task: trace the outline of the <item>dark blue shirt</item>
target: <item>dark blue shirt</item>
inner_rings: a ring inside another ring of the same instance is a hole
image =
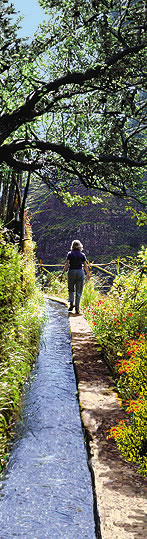
[[[86,257],[84,253],[79,250],[71,250],[73,251],[69,251],[67,255],[67,260],[69,260],[70,264],[70,269],[82,269],[82,263],[83,265],[86,260]]]

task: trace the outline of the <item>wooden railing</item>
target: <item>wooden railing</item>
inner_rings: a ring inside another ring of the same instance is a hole
[[[95,264],[93,261],[92,263],[88,263],[89,267],[89,269],[95,268],[102,272],[115,278],[117,272],[118,275],[120,272],[120,265],[125,267],[126,268],[130,269],[128,270],[133,270],[133,267],[130,266],[122,262],[118,256],[117,260],[112,261],[104,264]],[[63,264],[44,264],[42,259],[40,259],[40,265],[39,263],[41,273],[44,271],[48,273],[51,273],[45,268],[62,268],[63,266]],[[106,269],[106,267],[114,265],[114,264],[116,265],[116,273],[115,273],[112,273],[110,270]]]

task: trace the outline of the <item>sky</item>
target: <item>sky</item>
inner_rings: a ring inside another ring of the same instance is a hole
[[[12,0],[12,2],[15,8],[15,10],[20,12],[19,15],[24,15],[24,20],[21,22],[22,26],[22,30],[18,32],[20,37],[29,37],[31,38],[36,30],[37,30],[37,26],[45,19],[45,13],[43,9],[40,6],[37,0]]]

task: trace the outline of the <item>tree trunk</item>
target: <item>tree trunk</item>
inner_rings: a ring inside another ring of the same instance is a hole
[[[29,187],[31,172],[29,172],[24,192],[24,194],[21,208],[20,217],[20,248],[24,253],[24,245],[25,237],[24,239],[25,233],[25,227],[24,218],[25,204],[27,197]]]
[[[0,204],[0,215],[3,220],[5,218],[6,206],[8,190],[8,185],[9,175],[6,176],[8,177],[2,177],[1,181],[2,193]]]
[[[14,207],[15,189],[15,174],[17,174],[13,171],[11,172],[12,176],[10,185],[9,190],[8,200],[7,207],[6,219],[6,223],[8,226],[13,219],[14,215]]]

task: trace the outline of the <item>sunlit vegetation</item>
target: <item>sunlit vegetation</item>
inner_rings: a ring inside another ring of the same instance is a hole
[[[21,401],[21,393],[26,379],[30,373],[31,367],[36,357],[38,350],[39,337],[42,319],[43,305],[42,294],[39,287],[36,283],[34,254],[30,228],[28,220],[26,218],[26,247],[23,255],[18,252],[18,246],[9,242],[8,232],[4,231],[2,225],[0,225],[0,306],[1,315],[0,336],[0,470],[1,472],[7,460],[9,450],[9,446],[13,433],[13,428],[19,413]]]
[[[50,293],[50,295],[57,296],[58,296],[66,300],[68,300],[67,278],[65,273],[62,280],[62,282],[60,281],[59,276],[61,272],[62,271],[56,271],[52,272],[46,271],[46,273],[44,269],[45,274],[44,272],[43,275],[43,284],[44,290]]]
[[[108,439],[113,438],[116,442],[119,449],[124,458],[130,461],[137,463],[139,474],[147,475],[147,459],[146,455],[147,443],[147,403],[146,399],[147,375],[147,345],[146,341],[147,323],[146,295],[147,285],[146,269],[147,267],[147,250],[143,249],[139,252],[136,264],[132,270],[123,272],[114,279],[113,285],[110,291],[107,295],[102,295],[94,288],[94,284],[92,279],[85,287],[82,300],[83,306],[83,313],[90,325],[98,343],[102,347],[112,371],[123,407],[126,412],[126,420],[118,421],[117,425],[113,426],[108,434]]]

